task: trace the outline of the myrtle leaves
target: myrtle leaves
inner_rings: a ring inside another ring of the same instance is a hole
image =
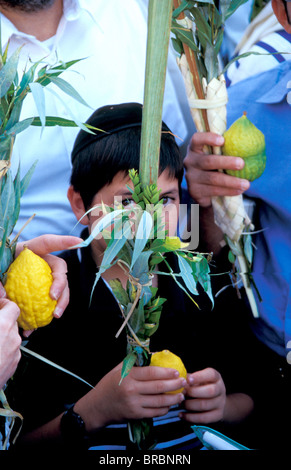
[[[127,375],[134,364],[147,365],[149,358],[149,340],[158,328],[163,306],[166,300],[160,296],[157,288],[153,286],[154,274],[171,276],[180,288],[192,299],[198,309],[200,304],[193,299],[198,295],[198,284],[206,292],[213,304],[208,261],[204,255],[187,251],[188,244],[184,243],[177,237],[168,237],[163,218],[163,207],[157,186],[152,184],[142,189],[137,171],[130,169],[129,174],[134,188],[129,187],[134,204],[125,207],[121,205],[115,208],[102,206],[102,214],[88,238],[77,246],[87,246],[96,237],[103,236],[107,244],[101,264],[98,268],[91,294],[91,298],[97,283],[104,272],[115,264],[126,274],[127,282],[124,286],[118,278],[108,281],[120,308],[121,320],[121,325],[116,334],[117,338],[125,328],[128,339],[128,353],[124,361],[122,372],[122,379]],[[167,259],[167,253],[173,253],[177,258],[178,269],[174,272]],[[97,210],[93,207],[90,211]]]

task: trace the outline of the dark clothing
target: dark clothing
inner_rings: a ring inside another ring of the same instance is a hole
[[[253,395],[254,376],[251,359],[251,347],[244,324],[243,304],[237,297],[234,289],[229,288],[217,297],[213,311],[207,296],[203,293],[195,298],[200,308],[199,310],[177,285],[171,277],[159,275],[159,295],[167,299],[163,306],[159,328],[151,338],[150,349],[154,351],[168,349],[182,358],[188,371],[192,372],[209,367],[217,369],[221,374],[226,385],[227,393],[240,392]],[[96,273],[96,267],[91,256],[91,246],[79,250],[82,258],[80,262],[77,251],[68,251],[63,254],[68,266],[68,278],[70,290],[70,303],[63,316],[46,327],[38,330],[31,335],[27,347],[79,376],[94,386],[107,373],[123,360],[126,354],[126,340],[125,329],[116,340],[115,335],[123,321],[116,301],[109,288],[102,279],[97,283],[90,304],[90,296]],[[14,408],[24,415],[24,432],[33,429],[57,416],[90,390],[89,386],[74,378],[37,359],[24,356],[18,369],[11,387],[9,396]],[[229,281],[223,276],[213,276],[214,292]],[[236,428],[231,428],[226,430],[229,437],[247,439],[241,444],[248,445],[247,435],[236,434]],[[172,254],[168,257],[172,268],[176,268],[176,256]],[[183,422],[183,426],[189,431],[191,424]]]

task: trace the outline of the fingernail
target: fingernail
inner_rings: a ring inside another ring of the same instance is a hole
[[[194,383],[194,378],[190,376],[189,378],[188,376],[188,384],[191,385]]]
[[[55,309],[54,313],[54,317],[59,318],[61,317],[63,313],[63,309],[61,309],[61,308],[57,306]]]
[[[249,181],[245,180],[241,181],[241,182],[240,186],[242,190],[247,190],[249,187],[250,186]]]
[[[185,398],[183,394],[181,393],[179,393],[179,398],[180,404],[183,400],[184,401]]]
[[[60,292],[57,290],[53,290],[50,294],[52,299],[54,300],[58,300],[60,296]]]
[[[221,136],[217,136],[215,140],[215,144],[218,145],[223,145],[224,141],[224,138]]]
[[[0,298],[2,298],[6,297],[6,293],[5,289],[0,281]]]
[[[30,335],[34,330],[26,330],[28,331],[23,331],[23,337],[28,338]]]
[[[243,168],[245,163],[243,159],[241,158],[237,158],[235,161],[235,166],[237,170],[238,168],[238,170]]]

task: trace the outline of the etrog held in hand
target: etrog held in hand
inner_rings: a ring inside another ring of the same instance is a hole
[[[252,181],[253,181],[261,176],[265,169],[266,163],[266,153],[265,138],[263,134],[247,117],[245,112],[243,116],[236,120],[224,134],[225,143],[222,149],[223,154],[227,156],[235,156],[243,158],[245,162],[244,168],[240,170],[225,170],[227,174]]]
[[[46,261],[34,253],[26,247],[23,250],[10,266],[7,275],[7,279],[5,284],[5,288],[8,298],[16,303],[20,309],[20,314],[18,320],[19,326],[25,330],[32,330],[40,327],[45,326],[51,322],[53,318],[53,313],[57,302],[50,297],[50,289],[53,279],[50,267]]]
[[[187,378],[187,371],[180,357],[176,355],[168,350],[163,350],[158,352],[152,353],[150,364],[150,366],[156,366],[176,369],[179,373],[180,377]],[[182,392],[184,388],[182,388],[172,392],[165,392],[170,394]]]

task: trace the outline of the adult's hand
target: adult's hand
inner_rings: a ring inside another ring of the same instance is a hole
[[[3,297],[5,294],[1,286],[0,293],[0,365],[0,390],[4,385],[11,376],[12,376],[15,371],[21,356],[20,351],[21,338],[18,332],[17,319],[19,315],[20,311],[17,305],[13,302]]]
[[[186,177],[189,193],[194,200],[203,207],[207,207],[211,206],[211,198],[215,196],[234,196],[242,193],[249,188],[250,184],[248,180],[243,179],[228,175],[217,170],[238,170],[244,168],[244,160],[239,157],[205,154],[203,149],[207,146],[222,146],[224,142],[223,137],[210,132],[197,132],[192,137],[184,163],[186,171]]]

